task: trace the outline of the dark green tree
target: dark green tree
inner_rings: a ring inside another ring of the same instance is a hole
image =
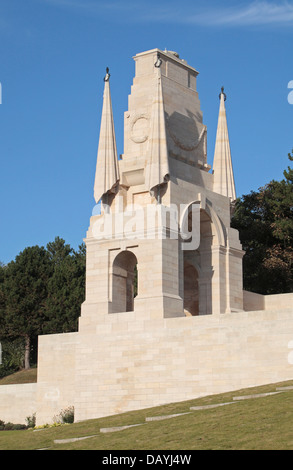
[[[4,329],[5,307],[4,287],[4,266],[2,262],[0,262],[0,342],[3,340],[3,333],[1,330]],[[2,358],[2,342],[0,347],[1,349],[0,366],[1,368]],[[2,332],[2,337],[1,335]]]
[[[49,242],[46,247],[49,254],[50,258],[55,266],[57,266],[63,263],[64,259],[65,259],[70,255],[73,253],[73,249],[69,246],[71,245],[65,243],[65,240],[59,237],[55,237],[55,239],[53,242]]]
[[[232,226],[239,230],[241,243],[246,253],[243,260],[244,282],[244,289],[263,294],[293,292],[293,170],[289,167],[284,173],[284,179],[278,182],[273,180],[264,187],[260,188],[258,192],[252,192],[237,201],[236,208],[232,221]],[[293,162],[293,156],[289,154],[289,159]]]
[[[77,331],[78,324],[77,321],[80,314],[81,305],[84,300],[85,290],[85,249],[84,244],[80,246],[78,251],[73,250],[64,240],[57,237],[54,242],[49,243],[47,246],[48,253],[53,264],[53,271],[48,283],[48,293],[45,305],[45,312],[46,320],[44,326],[44,333],[60,333]]]
[[[44,247],[35,246],[24,249],[16,258],[15,261],[10,262],[5,268],[2,284],[2,319],[0,327],[0,337],[13,340],[16,338],[23,338],[25,351],[24,356],[24,368],[30,368],[30,354],[32,341],[39,335],[43,333],[43,327],[45,319],[44,311],[45,303],[47,296],[47,285],[52,272],[52,265],[48,253]]]
[[[43,334],[50,334],[76,331],[81,305],[84,300],[85,292],[85,244],[81,244],[76,252],[62,238],[56,237],[54,241],[49,243],[46,248],[38,246],[27,248],[6,266],[0,263],[0,340],[5,347],[6,369],[10,370],[24,364],[25,368],[30,368],[30,353],[37,355],[37,336]],[[23,348],[23,360],[19,359]],[[0,374],[4,375],[6,371],[0,370]]]
[[[4,292],[4,283],[5,267],[3,263],[1,261],[0,263],[0,332],[1,330],[1,324],[3,324],[4,320],[5,301]]]
[[[287,170],[284,171],[284,175],[287,182],[293,184],[293,167],[292,169],[289,165],[287,169]],[[292,153],[288,153],[288,157],[291,162],[293,162],[293,148],[291,152]]]

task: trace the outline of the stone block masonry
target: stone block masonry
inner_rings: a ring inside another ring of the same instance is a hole
[[[7,422],[11,422],[14,424],[26,424],[26,418],[32,416],[37,411],[37,383],[29,383],[31,384],[0,385],[0,420]]]
[[[270,383],[274,383],[292,379],[293,367],[288,360],[288,344],[293,338],[293,321],[292,308],[282,310],[232,313],[218,316],[188,317],[160,319],[151,319],[150,316],[134,312],[126,312],[109,315],[96,325],[96,330],[91,333],[79,333],[73,336],[71,353],[67,350],[67,360],[73,367],[69,370],[65,368],[64,357],[66,335],[50,336],[40,338],[40,365],[46,357],[47,368],[43,368],[43,384],[53,384],[58,397],[39,395],[37,415],[38,424],[49,422],[62,406],[74,405],[76,421],[107,416],[127,411],[140,409]]]

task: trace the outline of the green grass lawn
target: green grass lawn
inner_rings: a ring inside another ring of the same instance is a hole
[[[195,406],[227,402],[232,401],[235,396],[257,393],[274,392],[277,386],[293,386],[293,381],[280,384],[275,384],[192,400],[139,411],[135,411],[113,416],[37,431],[28,430],[22,431],[0,431],[0,450],[19,450],[42,449],[47,448],[53,450],[198,450],[293,450],[293,390],[265,397],[239,401],[233,404],[211,409],[191,412],[185,415],[161,421],[145,421],[146,417],[175,414],[189,412],[191,406]],[[134,424],[141,424],[123,431],[108,433],[101,433],[99,429]],[[84,437],[95,436],[91,438],[70,443],[56,444],[54,440]]]

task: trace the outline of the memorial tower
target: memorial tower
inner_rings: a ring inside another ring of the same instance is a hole
[[[135,73],[127,110],[124,115],[124,153],[118,158],[110,90],[110,74],[108,68],[104,80],[104,93],[94,190],[96,203],[101,203],[101,214],[92,216],[85,241],[87,248],[86,299],[83,305],[80,323],[81,328],[90,328],[97,315],[131,311],[146,313],[158,318],[191,315],[221,314],[242,309],[242,251],[236,231],[230,227],[231,208],[236,198],[225,108],[225,95],[223,89],[220,95],[220,107],[213,168],[208,164],[207,151],[207,129],[204,124],[196,84],[198,72],[174,52],[155,49],[135,55]]]

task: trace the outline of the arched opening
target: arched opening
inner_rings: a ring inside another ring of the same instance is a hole
[[[198,229],[200,232],[200,243],[198,249],[186,249],[183,253],[183,290],[184,312],[186,316],[191,316],[204,315],[212,313],[212,298],[211,285],[213,269],[212,264],[212,248],[213,244],[212,221],[210,215],[204,210],[200,208],[200,223]],[[197,228],[193,226],[191,206],[188,213],[188,231],[193,233]]]
[[[198,277],[198,273],[194,266],[186,261],[184,263],[184,312],[186,316],[194,316],[199,315],[199,298]]]
[[[137,258],[131,251],[122,251],[115,257],[113,264],[112,303],[112,307],[111,309],[112,313],[125,312],[134,311],[134,298],[137,292]]]

